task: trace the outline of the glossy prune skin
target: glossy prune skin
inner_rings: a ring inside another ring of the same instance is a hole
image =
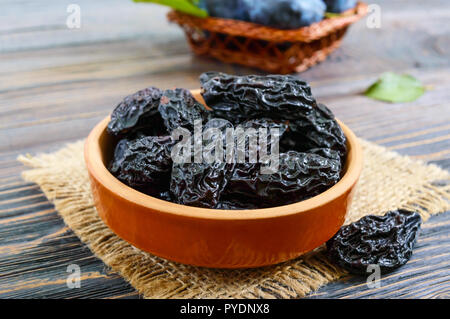
[[[189,90],[177,88],[176,90],[165,90],[161,97],[158,109],[168,131],[171,132],[175,129],[180,128],[184,128],[191,131],[194,129],[194,125],[196,120],[204,121],[207,117],[207,112],[203,105],[195,99]]]
[[[340,126],[337,122],[332,112],[323,104],[317,104],[317,107],[304,117],[289,121],[289,132],[286,133],[280,141],[280,149],[293,150],[303,152],[311,149],[322,148],[333,150],[339,153],[342,160],[344,162],[347,151],[346,138]]]
[[[309,85],[305,82],[295,77],[288,75],[275,75],[261,76],[257,75],[237,76],[214,72],[208,72],[201,75],[200,79],[202,86],[202,95],[207,105],[212,108],[215,116],[227,119],[235,124],[239,123],[246,119],[266,117],[267,118],[285,120],[296,119],[303,116],[311,111],[315,106],[316,102],[312,95]]]
[[[247,209],[250,207],[255,207],[264,208],[285,205],[307,199],[323,192],[338,182],[340,178],[341,165],[339,161],[326,158],[316,154],[304,153],[290,151],[285,153],[281,153],[279,157],[279,166],[278,170],[271,174],[265,174],[261,173],[261,163],[237,163],[222,194],[221,200],[227,203],[231,203],[237,208]]]
[[[323,19],[326,7],[323,0],[246,0],[249,2],[249,21],[263,25],[281,29],[296,29],[302,27],[307,26],[320,21]]]
[[[327,243],[328,256],[332,261],[353,274],[367,275],[367,267],[370,265],[378,265],[382,273],[387,273],[403,265],[410,259],[416,239],[421,223],[421,218],[418,213],[399,209],[400,210],[391,211],[383,216],[377,216],[371,215],[363,217],[358,221],[343,227]]]
[[[324,0],[327,7],[327,9],[326,7],[327,12],[337,13],[341,13],[345,11],[355,7],[357,2],[357,0]]]
[[[123,140],[118,143],[115,150],[114,157],[110,165],[110,172],[126,185],[151,195],[156,195],[165,190],[169,187],[170,176],[172,167],[171,149],[175,142],[168,136],[159,137],[153,136],[141,137],[131,141]]]
[[[113,157],[108,168],[110,172],[114,175],[115,175],[120,171],[121,167],[122,164],[125,158],[125,153],[128,148],[129,140],[124,138],[124,139],[119,140],[115,147]]]
[[[153,196],[166,201],[173,202],[173,200],[171,194],[169,190],[164,190],[166,191],[161,191],[158,193],[153,193]]]
[[[124,98],[112,112],[110,121],[107,127],[107,132],[114,136],[124,136],[135,132],[139,130],[146,131],[146,134],[153,135],[161,135],[168,134],[163,124],[162,119],[158,111],[158,108],[162,94],[160,89],[153,87],[148,87]]]
[[[307,83],[292,76],[275,75],[267,76],[235,76],[214,72],[208,72],[201,75],[200,80],[202,84],[202,95],[207,105],[211,107],[216,116],[225,118],[236,124],[248,119],[268,117],[272,119],[289,122],[289,129],[280,141],[280,148],[286,151],[291,150],[306,152],[312,148],[328,148],[339,152],[343,162],[347,152],[346,137],[331,111],[324,104],[317,104]]]
[[[251,164],[247,167],[245,163],[241,164],[237,163],[237,149],[233,150],[234,157],[232,163],[226,163],[223,157],[223,162],[203,163],[194,163],[174,164],[172,171],[171,189],[172,197],[176,199],[178,203],[192,206],[201,207],[228,209],[232,207],[239,208],[233,203],[220,200],[224,190],[231,176],[241,169],[246,169],[249,167],[260,170],[261,164]],[[261,129],[266,129],[268,138],[267,145],[270,153],[271,146],[270,129],[274,128],[283,133],[286,129],[287,125],[283,123],[278,123],[270,119],[257,119],[244,122],[240,126],[243,130],[247,132],[244,151],[244,161],[249,161],[249,140],[253,137],[257,138]],[[229,121],[222,119],[212,119],[205,125],[205,130],[212,128],[217,128],[223,133],[223,153],[225,153],[226,143],[225,133],[227,129],[233,129],[233,125]],[[245,208],[257,208],[251,203],[245,203]],[[233,146],[237,145],[234,141]],[[250,128],[254,130],[247,131]],[[243,137],[237,137],[238,140]],[[193,143],[197,143],[194,139]]]
[[[206,9],[209,15],[213,17],[218,17],[227,19],[231,19],[247,21],[249,20],[249,8],[248,6],[249,0],[229,0],[225,1],[221,0],[200,0],[200,7]]]
[[[177,203],[190,206],[209,208],[216,208],[218,204],[220,196],[228,180],[227,176],[232,168],[234,164],[227,164],[223,162],[215,162],[210,164],[206,163],[183,163],[179,164],[175,163],[173,165],[170,186],[170,190],[172,197]]]
[[[118,179],[137,190],[161,199],[191,206],[224,209],[251,209],[272,207],[294,203],[320,194],[338,182],[342,173],[347,152],[346,139],[332,112],[323,105],[317,104],[307,83],[292,76],[273,75],[269,76],[235,76],[210,71],[201,75],[204,98],[213,111],[208,111],[185,89],[165,90],[158,98],[157,89],[147,89],[126,99],[122,107],[117,110],[110,125],[116,128],[122,123],[121,130],[109,133],[119,138],[109,169]],[[150,91],[156,94],[149,108],[146,98]],[[174,134],[181,138],[177,142],[167,135]],[[200,123],[206,123],[200,132],[195,125]],[[174,130],[183,127],[183,133],[178,135]],[[176,145],[179,141],[190,145]],[[116,119],[123,114],[124,120]]]

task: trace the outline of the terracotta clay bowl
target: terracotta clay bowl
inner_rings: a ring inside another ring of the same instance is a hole
[[[85,144],[85,158],[90,178],[95,205],[102,220],[120,237],[139,249],[170,260],[191,265],[220,268],[241,268],[256,267],[274,264],[295,258],[323,244],[337,232],[343,223],[362,169],[362,150],[353,132],[344,123],[339,122],[347,138],[349,151],[344,175],[338,183],[326,191],[310,199],[279,207],[249,210],[220,210],[190,207],[161,200],[141,193],[122,183],[109,172],[105,164],[111,159],[115,142],[106,132],[109,117],[101,121],[91,132]],[[199,91],[193,91],[194,96],[203,103]]]

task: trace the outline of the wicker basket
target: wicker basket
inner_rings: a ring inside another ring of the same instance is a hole
[[[292,30],[282,30],[236,20],[216,18],[200,18],[177,11],[171,11],[168,15],[169,20],[178,24],[184,29],[188,41],[195,54],[209,56],[227,63],[234,63],[261,69],[273,73],[284,74],[303,71],[313,65],[326,59],[328,55],[340,45],[342,38],[350,25],[365,16],[367,12],[367,5],[359,2],[356,7],[339,16],[325,19],[310,26]]]

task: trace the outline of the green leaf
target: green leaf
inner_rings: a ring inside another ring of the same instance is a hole
[[[426,88],[415,78],[409,75],[402,75],[388,72],[383,74],[382,74],[380,78],[366,90],[364,94],[369,97],[375,99],[394,103],[409,102],[414,101],[424,94]]]
[[[168,6],[176,10],[200,17],[206,17],[209,15],[208,14],[205,10],[201,9],[195,5],[192,1],[186,0],[132,0],[135,2],[150,2],[163,5]],[[194,1],[197,2],[199,1]]]

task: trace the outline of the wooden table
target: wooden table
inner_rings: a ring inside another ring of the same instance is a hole
[[[91,297],[102,298],[139,298],[135,290],[116,274],[111,273],[67,227],[36,185],[21,181],[20,173],[25,169],[15,158],[20,154],[54,151],[68,142],[84,138],[95,124],[110,112],[122,97],[146,86],[195,88],[199,86],[197,79],[201,71],[216,70],[233,73],[249,73],[255,71],[191,56],[180,29],[165,20],[165,8],[123,0],[70,1],[50,0],[1,1],[0,10],[0,297],[51,298]],[[450,169],[450,23],[450,4],[448,0],[410,1],[383,0],[374,2],[380,4],[382,12],[381,29],[368,29],[364,20],[352,27],[341,48],[326,61],[300,75],[311,83],[315,95],[331,109],[360,136],[412,157]],[[413,257],[408,264],[383,279],[381,289],[368,289],[364,279],[350,277],[320,289],[312,298],[450,297],[450,213],[431,218],[424,226]],[[360,93],[384,71],[407,72],[433,88],[416,102],[402,104],[387,104],[368,99]],[[67,5],[75,1],[81,7],[81,29],[66,28]],[[82,271],[81,289],[67,289],[67,265],[77,263]]]

